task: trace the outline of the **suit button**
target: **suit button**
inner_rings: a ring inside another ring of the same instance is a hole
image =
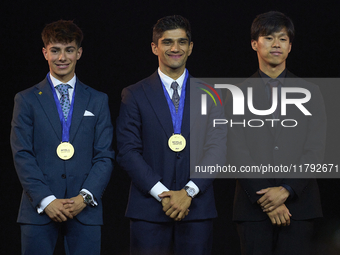
[[[176,183],[176,180],[173,180],[173,183]]]
[[[61,175],[62,179],[66,179],[66,175],[64,174]]]
[[[274,150],[279,150],[279,148],[280,147],[276,146],[275,145]]]
[[[180,153],[177,153],[177,158],[180,159],[181,157]]]

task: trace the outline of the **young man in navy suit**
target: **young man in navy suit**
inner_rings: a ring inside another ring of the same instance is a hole
[[[60,20],[56,22],[46,25],[42,33],[44,45],[42,52],[48,63],[50,71],[42,82],[17,94],[15,98],[15,104],[13,114],[11,136],[11,144],[16,170],[23,188],[23,192],[18,219],[21,229],[22,254],[53,254],[59,231],[63,234],[66,254],[100,254],[101,241],[102,209],[102,203],[101,198],[111,174],[113,166],[114,153],[111,147],[113,133],[107,95],[91,88],[79,81],[75,74],[75,67],[82,54],[81,44],[83,35],[79,27],[71,21]]]
[[[236,122],[242,120],[259,119],[266,123],[260,127],[245,127],[238,125],[229,128],[228,143],[228,157],[230,163],[239,166],[260,166],[264,165],[281,166],[312,164],[318,164],[322,163],[325,148],[326,120],[325,109],[321,93],[317,86],[298,78],[286,69],[286,60],[291,50],[295,31],[292,21],[281,12],[271,11],[257,16],[251,27],[251,46],[257,53],[259,69],[252,77],[244,82],[240,87],[246,97],[249,86],[253,88],[253,104],[255,109],[265,110],[271,108],[273,91],[277,89],[280,101],[281,90],[286,87],[300,87],[307,90],[311,93],[311,98],[304,106],[311,112],[313,116],[306,116],[294,105],[287,106],[287,115],[283,115],[280,111],[268,115],[258,116],[247,110],[243,116],[232,115],[232,101],[227,102],[227,115]],[[313,220],[322,215],[318,186],[315,179],[295,179],[293,174],[284,173],[275,175],[268,179],[247,178],[247,174],[237,180],[235,195],[233,220],[236,222],[241,244],[242,255],[278,254],[285,255],[295,255],[309,254],[312,244],[311,240],[313,232]],[[282,119],[294,119],[297,123],[296,127],[284,127],[281,123]],[[302,95],[291,93],[287,98],[298,98]],[[275,125],[266,119],[274,119],[278,120]]]
[[[187,59],[192,54],[193,45],[189,21],[178,15],[164,17],[159,20],[153,28],[153,40],[151,44],[152,52],[158,57],[159,67],[157,71],[149,77],[123,90],[120,113],[117,120],[118,162],[123,169],[127,171],[132,180],[128,206],[126,214],[131,220],[130,230],[131,254],[155,254],[159,255],[168,254],[210,254],[212,247],[212,219],[217,216],[213,192],[212,179],[191,179],[189,167],[190,146],[189,142],[190,124],[190,76],[185,67]],[[223,131],[219,141],[225,146],[226,131]],[[177,149],[173,144],[185,144],[185,140],[187,145]],[[220,149],[215,154],[223,153],[224,149]]]

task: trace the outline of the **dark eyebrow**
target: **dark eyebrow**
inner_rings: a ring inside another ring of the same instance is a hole
[[[171,38],[165,38],[161,41],[164,42],[170,42],[174,40]],[[189,41],[188,38],[179,38],[176,40],[183,41]]]
[[[53,47],[50,48],[50,50],[55,49],[56,50],[60,50],[61,48],[53,46]],[[66,47],[66,49],[75,49],[77,48],[73,46],[70,46]]]
[[[280,37],[283,36],[287,36],[289,35],[285,32],[281,32],[277,35]],[[274,36],[275,31],[274,33],[270,34],[272,36]],[[269,36],[268,34],[267,36]]]
[[[284,32],[279,34],[278,33],[277,37],[289,37],[287,33]],[[261,37],[276,37],[272,34],[267,34],[269,35],[264,35]]]
[[[166,38],[161,41],[163,42],[168,42],[173,41],[173,40],[169,38]]]

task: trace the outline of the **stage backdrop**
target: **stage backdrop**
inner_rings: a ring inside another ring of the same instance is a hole
[[[84,31],[83,54],[77,65],[76,74],[82,82],[108,94],[113,123],[117,117],[120,103],[120,94],[123,88],[148,76],[155,71],[158,66],[157,58],[151,51],[152,26],[160,18],[167,15],[181,14],[191,21],[194,46],[192,55],[188,59],[187,68],[194,77],[247,77],[256,71],[258,67],[256,53],[250,48],[250,24],[257,14],[272,10],[278,10],[291,17],[296,27],[296,36],[287,63],[288,69],[300,77],[339,77],[339,31],[340,23],[338,1],[268,1],[99,1],[23,1],[1,1],[0,8],[1,34],[1,107],[2,111],[1,146],[1,221],[0,234],[2,254],[20,254],[20,230],[16,220],[22,190],[13,165],[9,142],[9,137],[14,95],[18,92],[40,82],[48,73],[48,66],[41,52],[43,46],[40,35],[45,24],[61,19],[72,19]],[[104,225],[102,233],[102,254],[128,254],[129,244],[129,221],[124,216],[129,190],[129,178],[117,165],[104,196]],[[340,214],[339,203],[340,179],[319,179],[324,217],[318,221],[315,238],[315,254],[339,254],[339,244]],[[216,199],[219,216],[215,221],[214,238],[214,254],[240,254],[237,234],[231,219],[232,206],[235,183],[233,179],[215,181]],[[340,151],[339,146],[339,88],[327,89],[320,87],[325,100],[328,119],[327,144],[325,162],[339,164]],[[63,254],[62,248],[58,248],[54,254]]]

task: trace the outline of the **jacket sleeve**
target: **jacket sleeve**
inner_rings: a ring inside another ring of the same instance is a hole
[[[43,173],[39,167],[36,157],[34,147],[34,113],[32,105],[28,103],[26,99],[22,93],[18,93],[15,97],[11,131],[10,139],[14,162],[17,173],[25,194],[27,195],[34,208],[36,208],[42,199],[53,194],[44,177]]]
[[[122,98],[119,116],[117,120],[117,145],[118,149],[117,162],[129,175],[135,186],[145,194],[147,194],[156,183],[161,180],[161,176],[154,171],[146,162],[143,158],[142,121],[140,110],[137,102],[132,91],[128,88],[125,88],[122,92]]]

